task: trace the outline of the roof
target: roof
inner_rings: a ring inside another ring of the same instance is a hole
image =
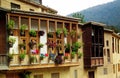
[[[25,11],[16,9],[7,9],[0,7],[1,12],[2,11],[5,11],[11,13],[20,14],[34,16],[38,16],[46,18],[51,18],[64,20],[69,21],[78,22],[80,20],[78,18],[68,17],[55,14],[44,13],[40,12],[29,11]]]
[[[104,28],[104,31],[110,33],[112,33],[110,34],[116,37],[120,38],[120,35],[114,32],[113,30]]]
[[[49,10],[53,11],[53,12],[57,13],[57,11],[49,7],[43,5],[35,2],[31,0],[18,0],[20,1],[28,3],[33,5],[39,7]]]
[[[87,25],[90,24],[100,26],[105,27],[107,25],[102,23],[91,21],[86,23],[83,25]]]
[[[104,28],[104,31],[107,32],[113,33],[114,31],[110,29]]]
[[[25,14],[23,15],[27,14],[25,15],[38,16],[42,17],[51,18],[60,19],[70,21],[74,21],[78,22],[79,19],[70,17],[63,16],[55,14],[44,13],[40,12],[28,11],[19,10],[15,9],[13,9],[12,8],[11,13],[21,14]]]

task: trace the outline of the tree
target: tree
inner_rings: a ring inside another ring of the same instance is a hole
[[[84,15],[80,13],[74,13],[73,12],[72,17],[79,18],[80,18],[79,22],[81,23],[85,23]]]
[[[120,28],[119,28],[115,26],[106,26],[106,28],[113,30],[114,30],[115,33],[119,33],[120,32]]]

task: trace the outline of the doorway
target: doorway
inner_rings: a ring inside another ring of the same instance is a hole
[[[94,73],[94,71],[89,71],[88,74],[89,77],[87,78],[95,78]]]

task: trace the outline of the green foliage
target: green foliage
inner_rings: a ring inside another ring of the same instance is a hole
[[[46,57],[45,56],[44,54],[40,54],[40,60],[42,60]]]
[[[73,59],[74,58],[76,53],[74,52],[75,51],[71,52],[71,59]]]
[[[78,58],[81,58],[83,54],[80,52],[78,52]]]
[[[8,42],[14,44],[16,40],[17,39],[10,36],[9,37]]]
[[[64,36],[68,35],[67,34],[67,30],[68,29],[64,28],[63,29]]]
[[[20,60],[23,60],[25,58],[26,54],[25,53],[21,53],[19,56]]]
[[[47,37],[52,38],[53,38],[53,36],[52,32],[48,32],[47,35]]]
[[[120,32],[120,28],[113,26],[106,26],[106,28],[113,30],[114,30],[115,33],[119,33]]]
[[[59,35],[62,33],[62,29],[58,28],[56,31],[56,34]]]
[[[41,43],[39,43],[38,46],[40,48],[42,48],[44,45]]]
[[[15,24],[16,23],[12,20],[9,20],[8,23],[8,29],[10,30],[14,28]]]
[[[78,50],[82,45],[83,44],[79,42],[75,42],[72,46],[72,51],[77,52],[78,52]]]
[[[22,24],[20,28],[20,31],[23,32],[24,32],[27,27],[27,25],[26,24]]]
[[[68,43],[66,44],[65,45],[65,51],[68,52],[70,51],[70,44]]]
[[[30,62],[33,63],[36,59],[36,57],[34,56],[30,56]]]
[[[19,46],[20,49],[26,46],[24,43],[20,43]]]
[[[8,54],[8,59],[11,60],[13,59],[13,54]]]
[[[72,30],[70,33],[71,36],[75,36],[76,32],[75,30]]]
[[[30,30],[29,34],[31,35],[29,36],[36,37],[37,34],[35,30]]]
[[[85,23],[84,15],[80,13],[74,13],[73,12],[72,17],[79,18],[80,18],[79,22],[81,23]]]

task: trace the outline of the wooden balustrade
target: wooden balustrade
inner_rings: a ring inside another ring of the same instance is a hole
[[[103,57],[91,57],[91,66],[100,66],[104,64],[103,61]]]
[[[4,54],[0,54],[0,66],[8,65],[7,64],[7,55]]]

